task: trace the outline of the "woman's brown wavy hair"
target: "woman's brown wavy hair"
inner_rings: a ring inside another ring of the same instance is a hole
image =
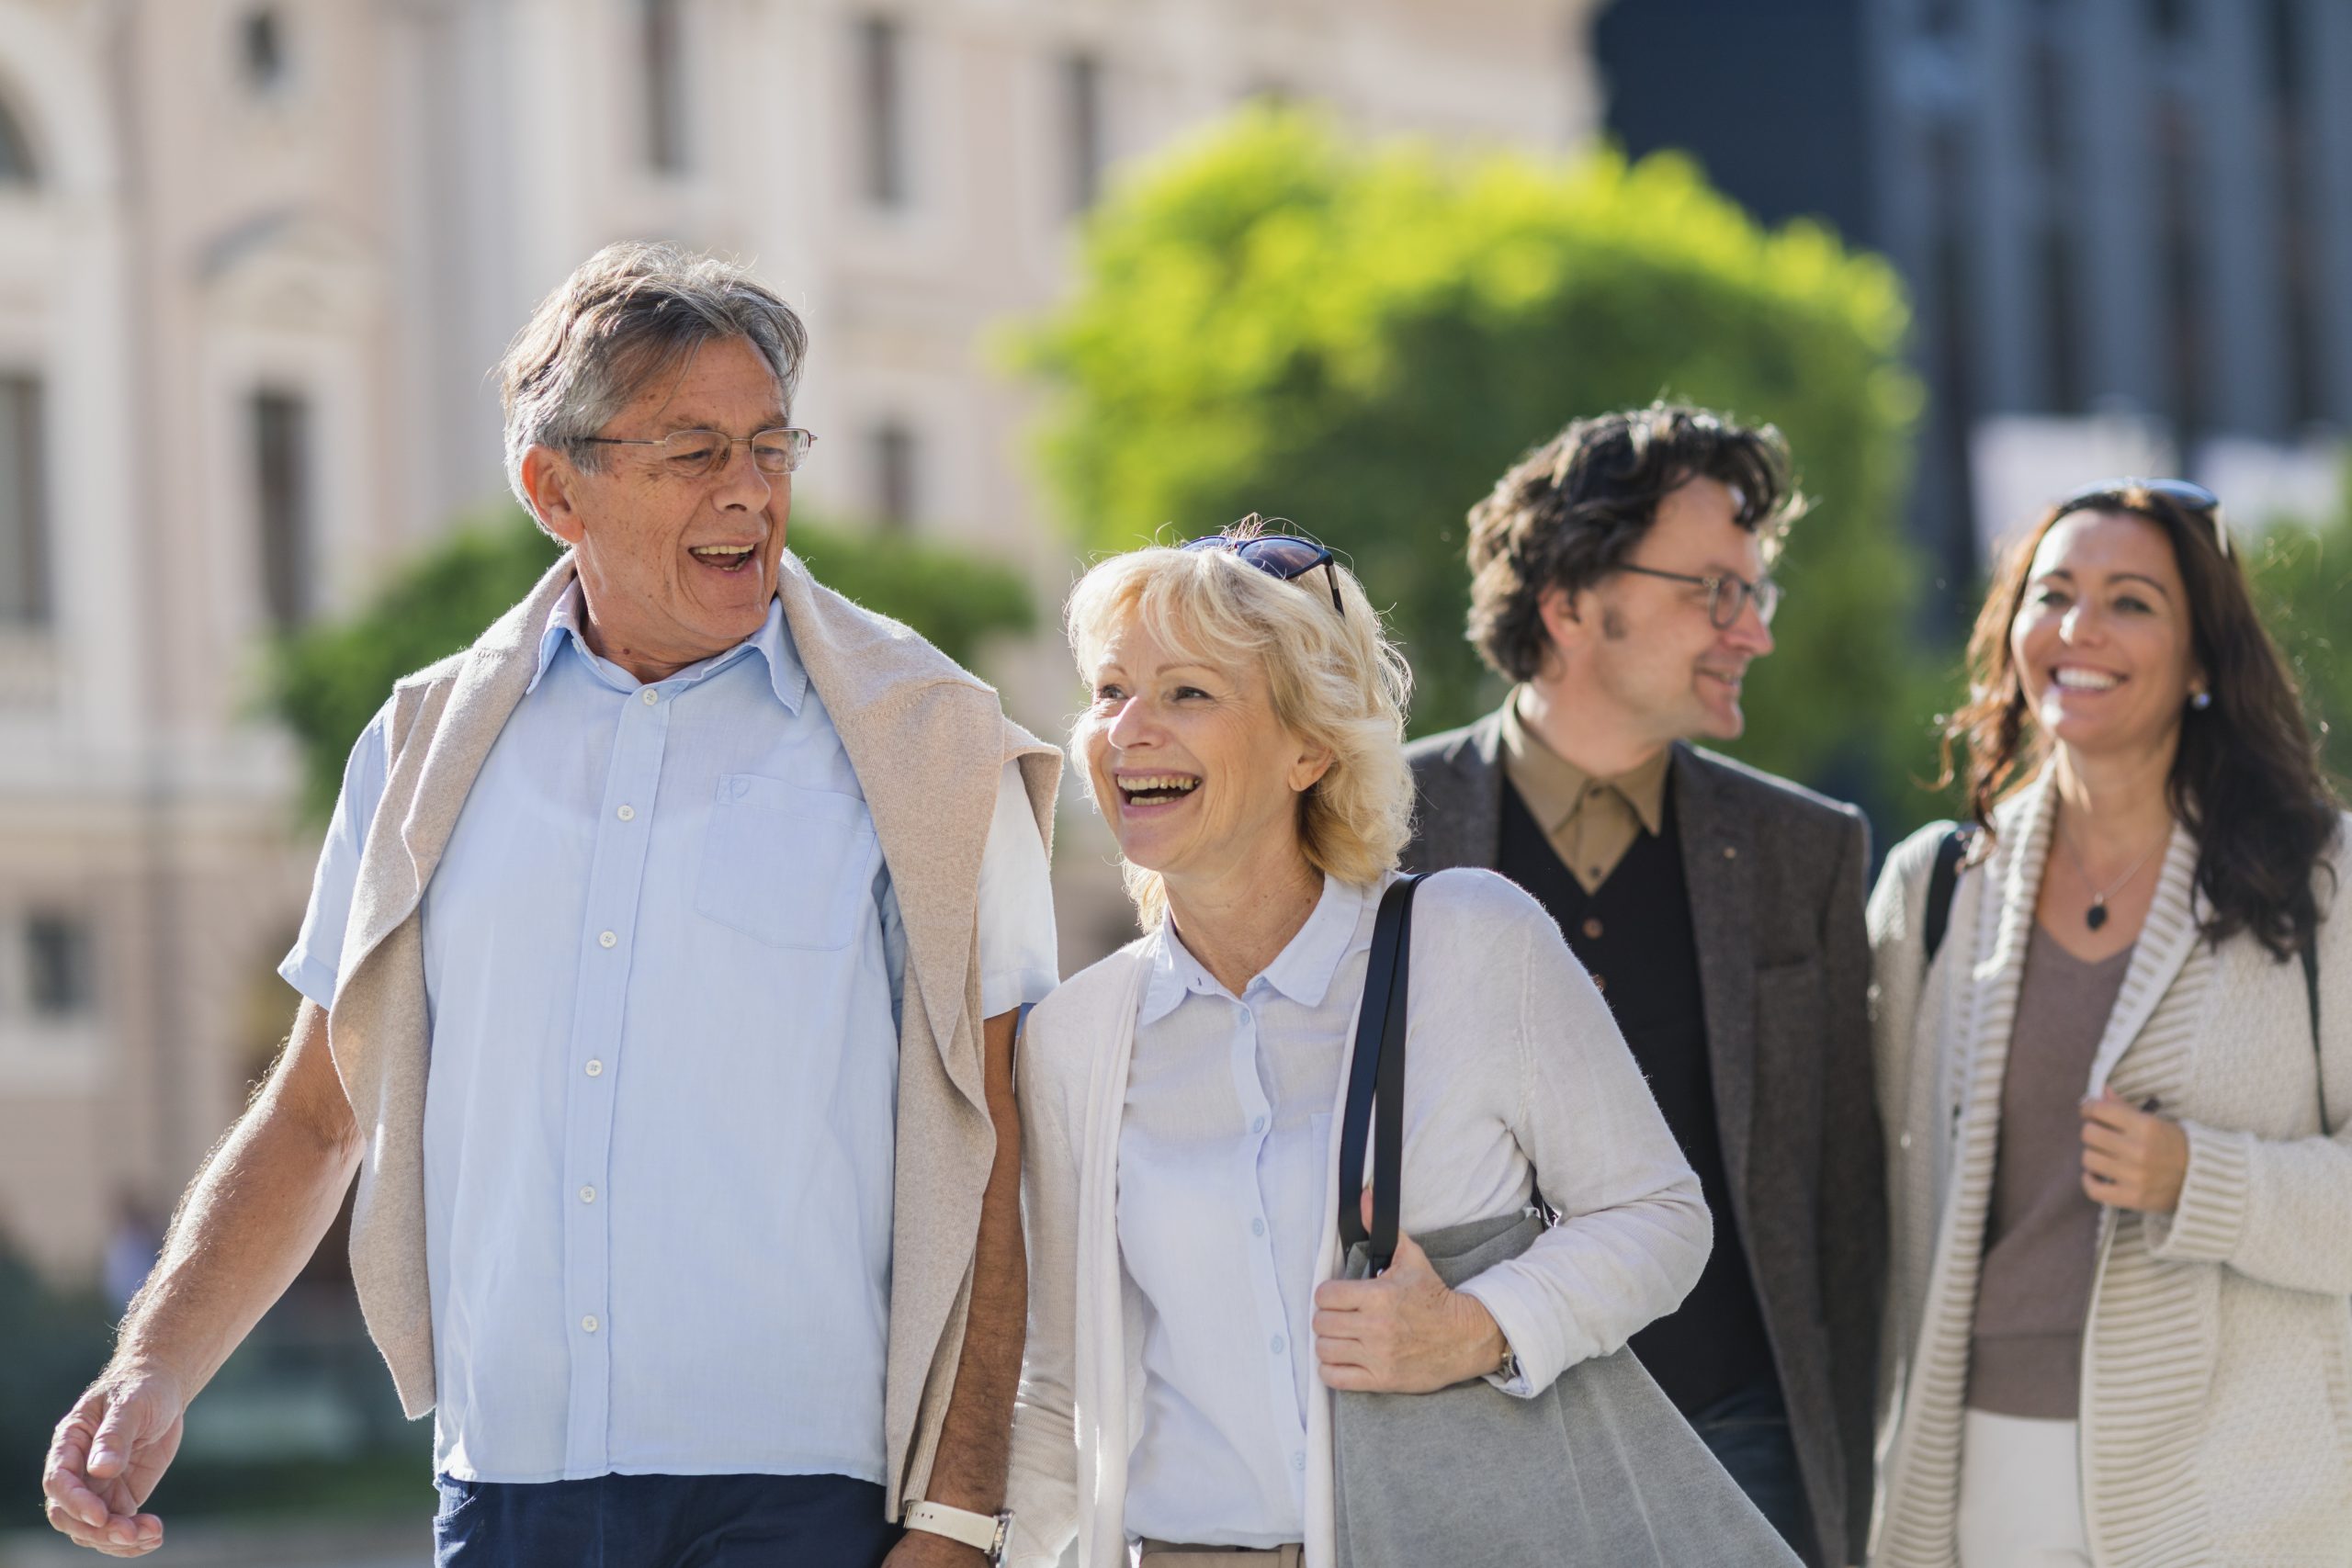
[[[2210,707],[2184,709],[2180,741],[2166,786],[2171,807],[2199,841],[2195,884],[2211,908],[2201,930],[2214,943],[2245,931],[2282,960],[2309,940],[2318,922],[2313,874],[2337,831],[2337,807],[2290,672],[2259,618],[2235,552],[2228,548],[2220,516],[2134,484],[2124,484],[2097,498],[2052,506],[2005,557],[1974,626],[1968,649],[1970,701],[1946,722],[1942,738],[1943,785],[1959,772],[1954,754],[1964,753],[1967,814],[1991,836],[1993,807],[2032,778],[2048,754],[2048,739],[2030,725],[2009,637],[2041,541],[2060,518],[2083,510],[2128,513],[2148,521],[2166,535],[2185,584],[2195,658],[2212,693]]]

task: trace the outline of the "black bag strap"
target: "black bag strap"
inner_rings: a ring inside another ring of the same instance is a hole
[[[1939,843],[1929,883],[1924,922],[1924,964],[1931,964],[1946,934],[1958,874],[1977,829],[1972,824],[1958,824],[1950,829]]]
[[[1402,1118],[1411,902],[1421,875],[1398,877],[1384,894],[1375,920],[1340,1132],[1339,1228],[1344,1248],[1367,1241],[1373,1275],[1388,1268],[1396,1247],[1401,1180]],[[1379,1130],[1374,1144],[1374,1216],[1369,1234],[1360,1213],[1365,1148],[1376,1104]]]
[[[2329,1122],[2324,1076],[2324,1061],[2320,1032],[2320,1000],[2316,931],[2305,933],[2299,948],[2299,953],[2304,973],[2316,1068],[2319,1081],[2319,1113],[2324,1136],[2333,1136]]]

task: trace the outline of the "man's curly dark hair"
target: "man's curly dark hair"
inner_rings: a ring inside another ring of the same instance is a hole
[[[1760,533],[1768,561],[1776,554],[1785,530],[1809,505],[1796,485],[1785,440],[1774,426],[1747,427],[1708,410],[1663,402],[1577,421],[1510,468],[1469,513],[1468,560],[1474,574],[1467,635],[1488,666],[1510,680],[1528,681],[1539,672],[1551,644],[1539,610],[1543,593],[1555,584],[1572,595],[1598,581],[1620,566],[1654,523],[1660,500],[1692,478],[1713,478],[1736,492],[1739,525]]]

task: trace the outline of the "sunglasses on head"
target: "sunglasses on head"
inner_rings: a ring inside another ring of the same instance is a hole
[[[1295,536],[1262,534],[1237,539],[1220,534],[1197,538],[1178,547],[1184,551],[1224,550],[1233,553],[1245,563],[1282,581],[1294,581],[1319,567],[1329,569],[1329,585],[1334,612],[1345,615],[1336,577],[1336,560],[1332,551],[1314,541]]]
[[[2210,526],[2217,547],[2224,556],[2231,554],[2230,536],[2222,520],[2221,498],[2204,487],[2184,479],[2124,477],[2087,485],[2068,494],[2058,501],[2056,517],[2105,506],[2132,510],[2129,498],[2132,491],[2160,497],[2189,513],[2202,516]]]

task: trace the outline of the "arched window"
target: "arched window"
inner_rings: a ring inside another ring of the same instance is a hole
[[[35,185],[38,179],[29,142],[19,122],[6,102],[0,102],[0,186]]]

